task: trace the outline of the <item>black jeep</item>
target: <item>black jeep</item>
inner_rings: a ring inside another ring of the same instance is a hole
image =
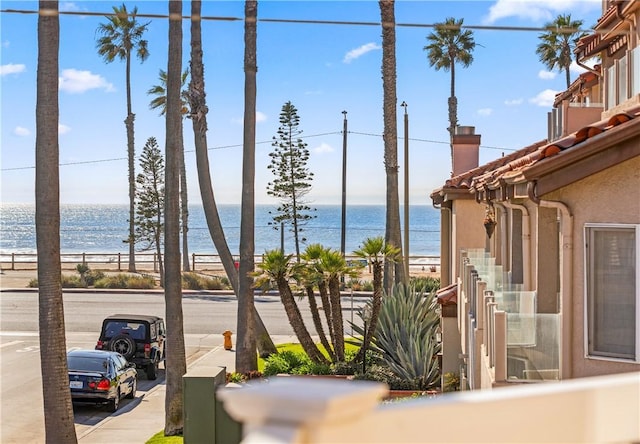
[[[157,376],[158,364],[165,359],[164,350],[165,328],[163,319],[156,316],[144,315],[116,314],[108,317],[103,321],[101,333],[95,348],[99,350],[109,350],[118,352],[130,362],[135,363],[136,367],[145,370],[148,379],[155,380]]]

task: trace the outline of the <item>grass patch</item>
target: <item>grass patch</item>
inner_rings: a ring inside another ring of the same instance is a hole
[[[182,436],[164,436],[164,431],[160,431],[150,438],[145,444],[181,444],[185,441]]]

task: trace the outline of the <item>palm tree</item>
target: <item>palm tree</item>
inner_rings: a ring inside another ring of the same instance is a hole
[[[334,351],[337,361],[345,361],[344,346],[344,323],[342,314],[341,297],[341,282],[344,275],[349,274],[354,271],[352,268],[348,267],[345,259],[341,252],[330,249],[325,249],[321,254],[319,260],[319,267],[323,271],[327,285],[329,296],[331,316],[331,327],[333,334],[332,338]]]
[[[383,286],[382,284],[383,266],[386,261],[395,261],[399,254],[400,250],[390,245],[385,243],[382,237],[366,238],[362,245],[358,250],[354,251],[355,255],[366,260],[372,268],[373,282],[373,291],[371,309],[371,316],[367,328],[364,334],[362,346],[359,351],[356,359],[364,359],[364,350],[368,349],[371,339],[376,328],[380,311],[382,304]]]
[[[208,111],[205,98],[204,73],[201,28],[201,0],[192,0],[191,5],[191,78],[188,94],[193,128],[196,153],[196,161],[201,198],[209,232],[217,252],[236,295],[239,295],[238,272],[235,268],[234,259],[230,252],[218,212],[212,185],[208,156],[206,115]],[[258,313],[254,309],[254,318],[256,323],[257,347],[261,356],[267,356],[277,351]]]
[[[384,160],[386,175],[386,210],[385,239],[386,243],[401,248],[401,236],[399,202],[397,147],[397,119],[396,106],[397,102],[396,85],[395,21],[394,6],[394,0],[381,0],[379,4],[382,24],[382,61],[384,133]],[[404,267],[401,262],[396,264],[394,271],[395,282],[405,282],[406,278]],[[390,265],[385,271],[384,278],[386,288],[390,289],[392,284],[392,269]]]
[[[579,29],[583,24],[583,20],[572,20],[570,14],[558,15],[555,20],[545,25],[548,31],[539,36],[540,42],[537,47],[536,52],[541,62],[550,70],[556,69],[560,71],[564,70],[566,79],[566,87],[569,88],[570,84],[570,66],[572,62],[572,54],[576,44],[579,39],[587,34]]]
[[[327,360],[317,347],[307,329],[290,287],[289,282],[293,277],[291,264],[293,255],[285,255],[280,249],[267,251],[263,256],[263,261],[256,266],[262,271],[258,271],[253,274],[256,278],[256,287],[262,287],[271,282],[276,284],[283,305],[290,324],[307,356],[313,361],[319,363],[327,363]],[[342,356],[341,360],[344,360],[344,340],[342,343]],[[341,259],[343,257],[338,253]]]
[[[166,367],[165,436],[181,435],[184,425],[183,410],[183,389],[182,378],[186,371],[186,361],[182,305],[179,204],[180,149],[182,138],[182,107],[180,78],[182,67],[182,1],[169,1],[169,32],[166,107],[166,132],[165,207],[165,299],[167,326],[167,347],[170,351],[165,359]]]
[[[188,199],[186,173],[184,154],[184,141],[180,140],[180,204],[182,239],[182,251],[183,271],[187,272],[190,271],[190,265],[188,245]],[[160,109],[160,116],[165,115],[166,111],[166,89],[167,75],[166,71],[160,69],[159,74],[160,84],[154,86],[147,91],[148,95],[155,96],[150,103],[150,109]],[[185,87],[189,72],[186,68],[181,77],[181,115],[188,116],[189,112],[187,90]]]
[[[435,31],[427,36],[427,39],[430,43],[423,48],[428,54],[429,65],[437,70],[443,69],[450,72],[451,78],[450,85],[451,89],[448,101],[449,125],[448,130],[451,138],[455,134],[455,130],[458,124],[457,115],[457,98],[455,94],[455,67],[456,63],[460,63],[465,68],[471,65],[473,61],[473,54],[476,44],[471,30],[462,30],[463,19],[457,20],[451,17],[442,22],[435,25]],[[452,145],[451,147],[451,157],[453,161]]]
[[[305,289],[315,329],[319,337],[321,343],[327,352],[332,361],[336,362],[336,357],[332,347],[326,337],[315,295],[314,288],[318,287],[321,298],[323,310],[325,314],[332,342],[335,343],[331,319],[331,306],[327,290],[327,283],[324,276],[320,260],[326,250],[321,244],[310,244],[305,249],[301,257],[303,262],[298,265],[299,272],[296,273]]]
[[[255,309],[253,281],[252,274],[255,268],[254,260],[255,244],[254,234],[255,220],[255,173],[256,101],[257,89],[256,84],[257,62],[257,0],[246,0],[245,5],[245,37],[244,60],[245,81],[244,98],[245,102],[244,111],[243,158],[240,245],[239,246],[240,257],[239,264],[239,291],[238,296],[237,319],[238,330],[237,335],[236,370],[241,373],[257,370],[256,344],[254,314]]]
[[[97,33],[103,36],[97,40],[98,53],[107,63],[111,63],[117,58],[126,62],[126,80],[127,114],[125,121],[127,133],[128,169],[129,179],[129,202],[130,206],[129,223],[129,237],[126,241],[129,245],[129,263],[128,270],[134,273],[136,269],[135,262],[134,224],[135,212],[135,169],[134,160],[135,156],[134,133],[134,124],[135,116],[132,112],[131,97],[131,81],[130,76],[132,51],[143,63],[149,55],[147,47],[147,41],[142,38],[149,23],[141,24],[136,20],[137,6],[129,15],[125,3],[120,8],[113,6],[114,14],[106,17],[109,22],[98,25]]]
[[[59,47],[59,26],[58,1],[41,0],[39,4],[36,124],[36,171],[35,178],[36,217],[37,270],[39,289],[39,336],[46,443],[77,443],[71,399],[69,390],[62,288],[61,282],[59,189],[59,156],[58,133],[59,110],[58,97]]]

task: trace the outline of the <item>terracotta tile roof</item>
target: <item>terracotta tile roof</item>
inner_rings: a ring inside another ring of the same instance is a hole
[[[430,194],[435,205],[443,202],[443,195],[447,192],[456,191],[472,193],[472,189],[480,189],[489,184],[494,183],[500,179],[504,179],[515,176],[524,169],[538,162],[546,160],[566,150],[578,149],[584,142],[595,137],[606,134],[606,132],[633,119],[640,118],[640,105],[616,114],[610,118],[593,123],[568,136],[550,143],[545,140],[535,143],[512,153],[461,174],[448,179],[442,187],[435,190]]]

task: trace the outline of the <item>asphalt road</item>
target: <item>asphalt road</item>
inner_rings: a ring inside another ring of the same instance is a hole
[[[40,443],[44,441],[44,424],[38,329],[38,292],[4,292],[0,293],[0,440],[3,444],[16,443]],[[165,317],[164,298],[162,292],[150,293],[86,293],[64,293],[65,324],[68,349],[94,349],[103,317],[116,313],[153,314]],[[187,361],[194,360],[223,341],[222,332],[228,329],[235,333],[237,304],[234,296],[204,294],[185,294],[183,298],[183,310]],[[256,296],[256,307],[269,333],[273,335],[293,335],[292,330],[286,318],[278,296]],[[87,406],[79,406],[74,409],[76,428],[80,433],[97,424],[110,414],[104,409]],[[363,299],[343,297],[343,312],[345,320],[345,335],[350,333],[347,321],[359,319],[355,313]],[[164,373],[162,369],[157,380],[148,382],[142,372],[137,390],[141,394],[164,382]],[[139,401],[139,397],[133,400],[122,400],[121,411],[134,408]],[[299,304],[308,326],[312,325],[307,304]]]

